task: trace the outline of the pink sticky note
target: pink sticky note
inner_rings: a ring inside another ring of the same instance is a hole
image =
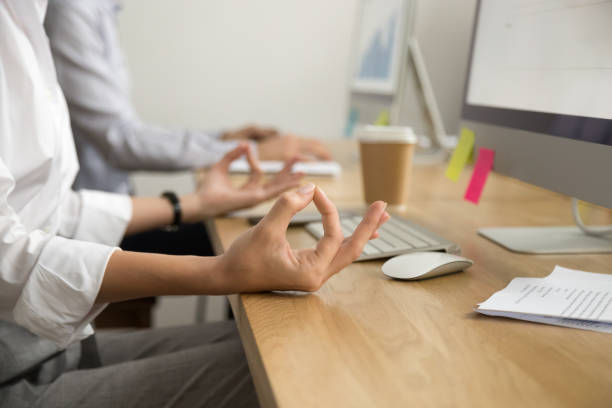
[[[479,148],[478,158],[473,170],[472,176],[464,197],[468,201],[478,204],[480,197],[489,173],[493,166],[494,161],[495,151],[490,149],[483,148]]]

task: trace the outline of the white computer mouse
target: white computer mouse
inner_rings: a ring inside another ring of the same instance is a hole
[[[472,260],[456,255],[443,252],[416,252],[401,255],[391,258],[382,265],[382,270],[384,274],[395,279],[406,280],[415,280],[429,278],[447,274],[464,270],[473,264]]]

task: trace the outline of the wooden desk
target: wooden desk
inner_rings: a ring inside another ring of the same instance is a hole
[[[388,279],[380,271],[381,262],[354,263],[332,278],[314,295],[267,293],[230,296],[231,302],[262,406],[299,407],[378,407],[437,406],[488,407],[492,406],[587,407],[612,407],[612,335],[483,316],[472,311],[475,305],[507,285],[512,278],[520,276],[544,277],[557,265],[596,272],[612,273],[612,255],[532,256],[511,253],[477,235],[477,228],[487,226],[533,225],[560,225],[572,223],[569,199],[496,174],[490,177],[479,206],[463,201],[462,196],[470,174],[465,173],[457,184],[445,179],[443,165],[416,166],[412,180],[411,203],[404,215],[437,233],[460,244],[465,256],[475,261],[475,265],[462,273],[419,282],[399,282]],[[314,179],[338,205],[361,203],[361,181],[353,145],[338,158],[347,165],[340,180]],[[248,228],[246,221],[238,219],[218,219],[214,222],[220,246],[227,247],[238,234]],[[291,228],[287,236],[295,247],[311,247],[315,240],[300,228]],[[603,212],[598,218],[612,222],[609,212]]]

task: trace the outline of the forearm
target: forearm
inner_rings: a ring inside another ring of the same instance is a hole
[[[178,256],[122,251],[114,251],[109,261],[96,299],[96,303],[114,302],[151,296],[176,295],[222,294],[226,292],[225,286],[220,279],[223,275],[221,270],[219,257]]]
[[[174,212],[171,204],[167,199],[159,197],[132,197],[132,217],[126,230],[126,235],[129,235],[173,224]],[[207,214],[204,214],[200,200],[196,194],[187,194],[179,197],[182,215],[182,222],[191,223],[202,221]]]
[[[102,151],[107,152],[107,158],[113,166],[126,170],[156,170],[173,171],[204,167],[208,167],[218,161],[226,153],[237,146],[237,142],[221,140],[207,133],[183,129],[171,129],[145,124],[136,118],[116,118],[103,133],[100,137],[96,137],[95,143],[102,146]],[[112,138],[107,135],[113,134]],[[93,133],[90,137],[94,137]]]

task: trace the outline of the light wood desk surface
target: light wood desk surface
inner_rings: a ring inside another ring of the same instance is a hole
[[[381,261],[354,263],[332,278],[316,293],[310,295],[273,293],[234,295],[230,299],[245,348],[260,400],[264,406],[295,407],[379,407],[434,406],[489,407],[493,406],[586,407],[612,407],[612,335],[485,316],[472,312],[475,305],[504,287],[515,277],[542,277],[550,273],[555,265],[603,273],[612,273],[612,255],[522,255],[509,252],[477,235],[477,228],[489,226],[534,225],[568,225],[572,223],[569,199],[496,174],[490,177],[479,206],[464,201],[462,197],[471,172],[465,172],[458,183],[445,179],[443,165],[419,165],[414,168],[410,204],[404,215],[435,232],[461,245],[463,255],[474,260],[476,264],[464,272],[424,281],[410,282],[393,281],[381,274]],[[335,156],[346,166],[340,179],[312,178],[341,207],[361,203],[361,180],[354,145],[345,145]],[[214,222],[218,244],[226,248],[248,225],[244,219],[218,218]],[[294,247],[310,247],[316,241],[301,228],[290,228],[288,235]],[[597,219],[612,222],[611,212],[600,212]]]

